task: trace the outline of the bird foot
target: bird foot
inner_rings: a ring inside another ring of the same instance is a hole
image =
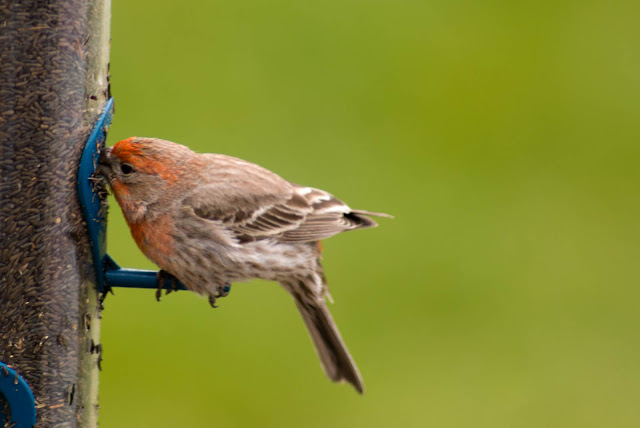
[[[161,294],[165,284],[167,280],[171,280],[171,289],[166,290],[166,294],[168,294],[179,289],[177,279],[172,275],[168,272],[164,270],[159,270],[156,275],[156,278],[158,287],[156,291],[156,298],[159,303],[161,300]]]
[[[217,299],[219,298],[226,297],[229,293],[231,288],[231,284],[229,283],[224,283],[226,284],[218,285],[215,294],[210,294],[209,297],[209,301],[210,305],[214,308],[215,308],[219,307],[215,305]]]

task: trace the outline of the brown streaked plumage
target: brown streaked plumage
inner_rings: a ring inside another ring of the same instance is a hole
[[[362,379],[344,343],[326,306],[327,286],[320,260],[320,241],[343,231],[374,227],[377,223],[368,216],[390,217],[385,214],[354,210],[328,193],[318,189],[296,185],[257,165],[232,157],[216,154],[197,154],[184,146],[164,140],[133,137],[119,142],[111,149],[105,149],[100,160],[100,173],[106,177],[121,208],[135,240],[141,251],[162,269],[176,277],[192,291],[215,298],[226,295],[225,287],[232,282],[258,278],[279,282],[293,297],[308,329],[327,376],[334,381],[346,380],[363,393]]]

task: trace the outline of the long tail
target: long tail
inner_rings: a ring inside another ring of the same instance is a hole
[[[283,284],[294,298],[297,307],[304,321],[326,374],[333,382],[348,381],[360,394],[364,392],[363,382],[360,374],[350,354],[347,349],[329,312],[323,297],[315,296],[305,293],[310,288],[303,283],[295,283]]]

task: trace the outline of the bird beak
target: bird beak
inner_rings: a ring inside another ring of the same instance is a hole
[[[108,147],[103,147],[100,152],[100,156],[98,161],[97,174],[101,175],[109,179],[113,173],[112,168],[112,158],[111,154],[112,148]]]

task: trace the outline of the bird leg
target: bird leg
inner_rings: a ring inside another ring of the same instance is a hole
[[[209,303],[213,309],[219,307],[215,305],[216,299],[216,297],[212,294],[210,294],[209,297]]]
[[[178,280],[173,275],[169,274],[168,275],[171,280],[171,288],[166,290],[165,295],[170,294],[170,293],[175,291],[176,292],[180,289],[178,284]]]
[[[156,278],[158,287],[156,291],[156,298],[159,303],[161,300],[161,293],[167,280],[171,279],[171,289],[166,291],[168,295],[172,291],[178,291],[178,284],[176,278],[168,272],[164,270],[159,270],[156,275]]]
[[[209,297],[209,301],[210,305],[214,308],[215,308],[219,307],[215,305],[215,303],[217,298],[226,297],[229,293],[231,288],[231,284],[229,283],[225,283],[217,286],[215,294],[210,294]]]
[[[230,283],[227,283],[220,285],[217,287],[217,291],[216,296],[217,298],[224,297],[225,297],[230,293],[231,285]]]

